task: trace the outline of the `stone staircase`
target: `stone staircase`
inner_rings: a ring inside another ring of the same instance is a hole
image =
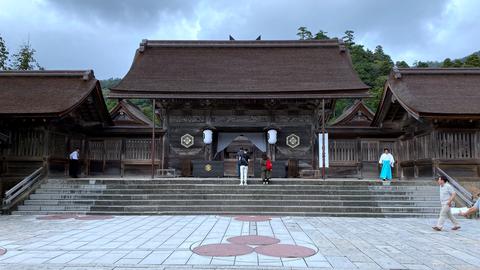
[[[187,215],[210,214],[235,215],[289,215],[312,216],[386,217],[437,217],[439,210],[439,200],[438,189],[432,180],[397,181],[385,186],[381,181],[349,179],[330,179],[326,181],[305,179],[274,179],[270,185],[262,185],[259,180],[250,180],[249,186],[238,186],[238,180],[231,178],[207,179],[185,178],[145,179],[115,178],[67,179],[53,178],[48,180],[29,197],[13,214],[26,215],[61,214],[145,215]]]

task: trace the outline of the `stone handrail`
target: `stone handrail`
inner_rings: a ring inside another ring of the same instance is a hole
[[[447,178],[450,184],[455,190],[459,199],[466,205],[464,206],[470,207],[474,204],[473,197],[473,195],[460,184],[452,177],[448,175],[448,174],[438,167],[435,167],[436,173]]]

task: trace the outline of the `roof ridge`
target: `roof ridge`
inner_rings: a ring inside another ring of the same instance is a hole
[[[394,73],[407,74],[480,74],[480,68],[394,68],[393,71]]]
[[[146,50],[144,48],[161,47],[331,47],[338,47],[342,45],[342,43],[339,39],[335,38],[334,39],[318,40],[152,40],[144,39],[140,44],[140,51]]]
[[[0,76],[3,77],[60,77],[81,77],[85,80],[89,80],[95,78],[93,70],[88,70],[32,70],[28,71],[18,70],[14,70],[0,71]]]

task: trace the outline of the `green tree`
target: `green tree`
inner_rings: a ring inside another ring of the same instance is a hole
[[[442,64],[442,65],[443,68],[447,68],[454,67],[454,64],[450,58],[445,58]]]
[[[109,111],[115,107],[118,103],[117,99],[111,99],[107,98],[108,95],[110,91],[110,88],[116,85],[120,82],[121,79],[119,78],[109,78],[111,79],[104,80],[100,80],[100,83],[107,108]]]
[[[20,47],[19,51],[15,54],[14,53],[13,58],[12,69],[17,70],[31,70],[38,69],[43,70],[43,69],[38,63],[35,57],[36,50],[32,48],[31,43],[27,42],[23,44]]]
[[[300,40],[309,40],[313,39],[313,37],[312,33],[307,29],[308,28],[303,26],[298,28],[297,36],[298,36]]]
[[[480,57],[476,54],[471,54],[466,58],[464,63],[464,67],[480,67]]]
[[[323,31],[324,30],[320,30],[315,34],[314,39],[317,40],[322,40],[329,39],[328,35],[327,37],[327,32]]]
[[[427,68],[429,67],[428,63],[420,61],[416,61],[414,64],[415,67],[418,68]]]
[[[8,66],[8,57],[9,53],[6,46],[4,41],[2,37],[0,35],[0,70],[7,70]]]
[[[342,37],[342,39],[349,48],[350,48],[355,44],[354,39],[354,31],[352,30],[346,30],[345,32],[345,36]]]
[[[390,56],[384,53],[382,46],[378,45],[375,49],[373,54],[375,67],[378,73],[377,76],[380,76],[389,74],[394,65],[392,60]]]
[[[455,59],[453,63],[453,67],[454,67],[458,68],[463,66],[463,62],[459,59]]]
[[[366,84],[371,87],[370,93],[372,98],[366,99],[365,104],[375,111],[377,107],[383,92],[385,82],[389,75],[394,64],[390,56],[385,53],[382,46],[377,46],[373,52],[362,45],[354,42],[355,38],[353,30],[347,30],[344,37],[342,39],[345,43],[350,53],[354,69],[355,69],[360,79]],[[340,99],[336,101],[334,113],[335,116],[339,116],[344,110],[352,104],[353,100],[349,99]],[[309,35],[303,34],[308,29],[300,27],[298,36],[301,40],[305,38]],[[315,35],[315,38],[325,38],[327,32],[321,31]],[[407,62],[401,61],[403,62],[397,62],[397,66],[404,67],[408,67]]]
[[[399,68],[409,68],[409,65],[404,61],[397,61],[395,65]]]

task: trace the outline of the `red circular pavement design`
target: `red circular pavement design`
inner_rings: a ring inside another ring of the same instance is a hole
[[[235,220],[240,221],[248,221],[255,222],[270,221],[271,219],[271,217],[267,216],[237,216],[236,215]]]
[[[5,254],[7,251],[6,249],[0,247],[0,256]]]
[[[207,256],[216,256],[220,257],[235,256],[239,256],[248,254],[253,252],[253,248],[246,245],[233,244],[229,244],[223,243],[225,244],[210,244],[196,247],[192,251],[198,255]]]
[[[279,239],[267,236],[249,235],[247,236],[238,236],[229,238],[226,240],[232,243],[247,245],[270,245],[279,243],[280,241]]]
[[[87,215],[85,216],[76,216],[75,219],[80,220],[103,220],[115,218],[113,216],[105,215]]]
[[[36,219],[41,220],[63,220],[72,218],[76,218],[76,215],[47,215],[45,216],[41,216],[36,218]]]
[[[293,258],[299,258],[308,257],[313,255],[317,252],[315,250],[303,246],[284,244],[272,244],[274,245],[259,246],[255,248],[255,252],[260,254],[274,257]]]

